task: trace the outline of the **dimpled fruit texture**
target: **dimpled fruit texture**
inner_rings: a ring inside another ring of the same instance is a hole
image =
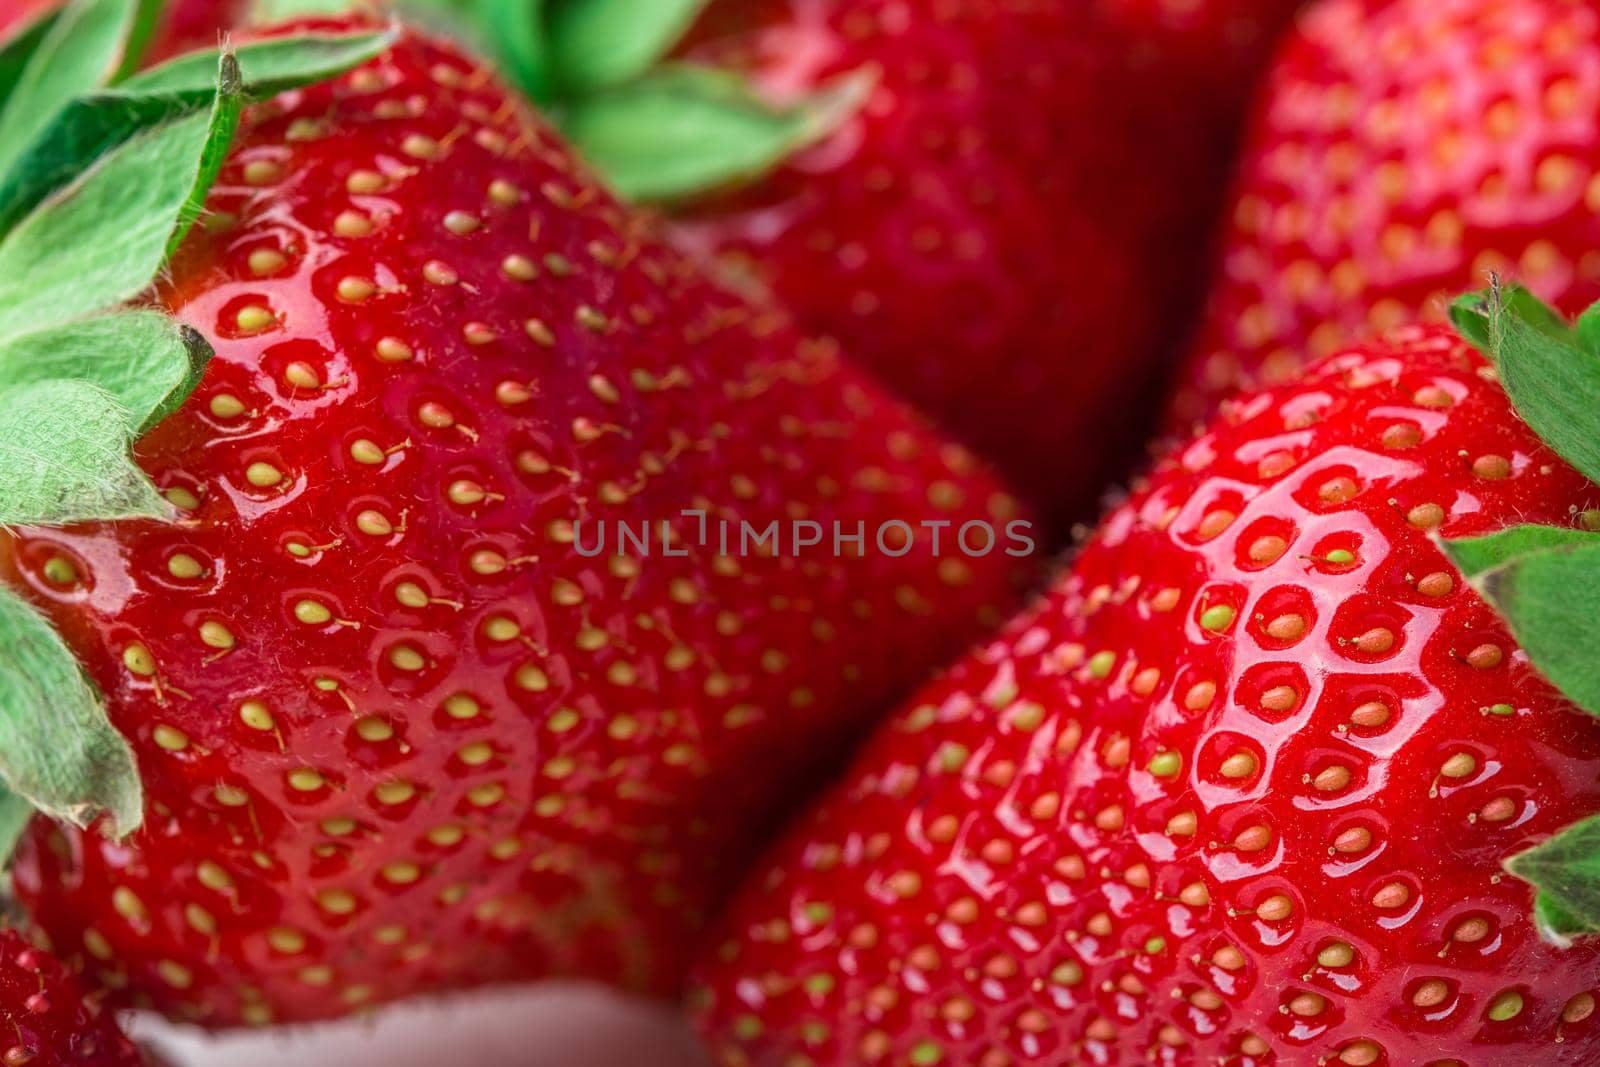
[[[1269,76],[1244,152],[1213,294],[1199,335],[1181,374],[1168,426],[1187,430],[1239,384],[1280,382],[1306,359],[1328,353],[1357,335],[1421,316],[1438,320],[1455,294],[1485,284],[1489,270],[1507,273],[1571,315],[1600,295],[1600,4],[1582,0],[1330,0],[1311,9]]]
[[[8,1067],[144,1067],[146,1061],[136,1047],[119,1031],[112,1013],[103,1009],[97,999],[89,997],[79,980],[57,959],[24,940],[14,929],[0,929],[0,1063]]]
[[[1486,532],[1513,521],[1571,523],[1571,510],[1600,504],[1600,492],[1556,458],[1515,418],[1476,354],[1441,329],[1413,327],[1325,362],[1305,381],[1243,401],[1233,422],[1196,439],[1109,519],[1047,602],[920,695],[873,741],[849,776],[750,880],[694,994],[707,1032],[725,1065],[1275,1065],[1539,1067],[1600,1061],[1600,946],[1557,949],[1538,940],[1530,919],[1532,888],[1501,871],[1500,860],[1600,807],[1600,731],[1539,679],[1497,618],[1449,566],[1430,538]]]
[[[1062,520],[1083,518],[1106,483],[1138,449],[1145,424],[1137,398],[1160,385],[1161,352],[1187,314],[1229,165],[1235,125],[1269,46],[1299,0],[1206,0],[1197,4],[1068,0],[758,0],[721,0],[705,13],[686,54],[748,70],[776,97],[814,88],[848,72],[867,71],[876,79],[869,101],[841,131],[741,197],[699,205],[681,218],[686,242],[720,254],[736,276],[767,285],[809,325],[840,339],[854,356],[1001,467],[1049,513]]]
[[[341,79],[253,110],[209,201],[210,217],[179,253],[163,301],[210,336],[218,352],[194,398],[139,445],[139,459],[182,513],[180,520],[18,531],[0,569],[48,611],[109,699],[113,720],[135,746],[148,791],[146,826],[126,844],[39,823],[18,859],[17,886],[57,947],[86,956],[135,1002],[213,1025],[322,1017],[422,990],[567,974],[662,991],[677,983],[684,945],[768,810],[863,717],[1005,609],[1015,558],[932,552],[926,530],[909,553],[877,551],[871,532],[885,520],[1005,523],[1011,498],[839,362],[830,347],[800,339],[781,319],[721,294],[644,234],[480,66],[411,35],[392,54]],[[867,555],[781,551],[717,549],[719,517],[764,527],[794,517],[867,529]],[[618,557],[618,522],[654,538]]]

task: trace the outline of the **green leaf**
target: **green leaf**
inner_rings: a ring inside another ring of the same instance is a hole
[[[0,174],[10,170],[24,147],[76,96],[109,83],[120,73],[126,60],[138,58],[131,48],[147,31],[144,22],[153,15],[154,6],[149,0],[72,0],[33,52],[0,111]]]
[[[869,76],[849,75],[796,106],[777,108],[757,98],[737,75],[698,66],[674,65],[660,68],[632,82],[568,104],[561,113],[561,123],[569,138],[623,197],[638,200],[672,200],[759,178],[801,148],[826,136],[860,107],[871,89]]]
[[[32,802],[0,786],[0,866],[13,854],[15,847],[36,812]],[[9,885],[2,885],[0,892],[9,892]]]
[[[1600,480],[1600,360],[1587,352],[1575,333],[1551,311],[1522,290],[1492,287],[1483,301],[1483,314],[1487,325],[1488,351],[1515,409],[1544,442],[1591,480]]]
[[[243,92],[251,100],[262,100],[282,92],[327,80],[374,58],[391,48],[398,38],[397,29],[348,33],[315,32],[246,43],[233,49],[242,77]],[[186,54],[129,78],[118,87],[122,92],[198,94],[208,100],[216,84],[220,53],[215,49]]]
[[[0,778],[10,792],[26,799],[41,813],[85,827],[101,812],[109,813],[119,836],[138,828],[143,813],[143,793],[133,753],[125,739],[112,727],[103,705],[74,657],[45,619],[12,592],[0,586]],[[13,804],[6,803],[3,824],[13,828],[18,814]]]
[[[300,18],[338,16],[346,13],[356,6],[359,0],[255,0],[250,9],[250,21],[257,24],[268,24]]]
[[[1487,571],[1500,567],[1520,556],[1545,549],[1571,545],[1600,544],[1600,534],[1564,527],[1528,524],[1477,537],[1440,541],[1440,547],[1466,578],[1472,579]]]
[[[118,89],[88,94],[73,101],[31,144],[0,183],[0,236],[49,194],[69,182],[104,155],[146,128],[212,107],[221,57],[217,50],[189,54],[127,80]],[[338,34],[321,33],[257,42],[241,47],[235,54],[243,80],[242,90],[246,100],[262,100],[293,88],[326,80],[377,56],[392,45],[397,35],[393,30]]]
[[[1474,588],[1497,610],[1538,670],[1570,700],[1590,713],[1600,715],[1600,659],[1594,652],[1600,645],[1600,538],[1592,538],[1516,554],[1505,563],[1469,578]]]
[[[1587,354],[1600,358],[1600,306],[1592,306],[1581,312],[1576,322],[1575,331],[1580,345]]]
[[[504,75],[537,102],[548,104],[553,101],[554,91],[550,76],[548,51],[543,32],[544,7],[548,0],[469,0],[468,20],[476,26],[478,42],[489,50]]]
[[[708,4],[708,0],[652,0],[644,5],[635,0],[546,0],[545,30],[550,64],[555,82],[564,95],[577,95],[620,84],[647,72],[677,44]]]
[[[1600,932],[1600,815],[1569,826],[1551,839],[1508,860],[1506,866],[1511,873],[1537,887],[1536,918],[1543,934],[1550,939],[1558,941],[1578,934]]]
[[[13,91],[33,56],[47,36],[59,16],[59,11],[49,11],[35,17],[23,25],[12,28],[12,32],[0,42],[0,111]]]
[[[0,386],[0,505],[0,525],[57,525],[83,521],[134,518],[170,519],[172,512],[147,476],[131,461],[129,452],[135,436],[133,416],[111,393],[85,380],[55,380]]]
[[[208,344],[196,331],[153,309],[136,309],[58,325],[0,340],[0,384],[7,387],[60,379],[76,379],[92,382],[115,398],[127,413],[126,429],[140,436],[173,412],[196,387],[213,352]]]
[[[142,132],[103,156],[73,184],[45,201],[0,241],[0,278],[9,283],[0,289],[0,337],[124,303],[145,290],[196,217],[237,125],[241,104],[237,69],[225,55],[212,113],[188,116]]]

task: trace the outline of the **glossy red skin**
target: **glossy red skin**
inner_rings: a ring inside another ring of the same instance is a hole
[[[1330,0],[1313,8],[1286,44],[1267,81],[1245,147],[1213,291],[1202,328],[1179,376],[1168,428],[1187,431],[1241,383],[1282,381],[1305,359],[1324,355],[1357,336],[1413,319],[1440,320],[1454,295],[1486,284],[1488,270],[1501,271],[1573,315],[1600,296],[1600,138],[1600,3],[1556,0]]]
[[[1564,951],[1539,941],[1530,920],[1531,887],[1499,870],[1502,859],[1600,808],[1600,725],[1565,704],[1535,673],[1493,612],[1460,581],[1430,538],[1486,532],[1520,520],[1563,524],[1600,502],[1600,492],[1544,448],[1514,415],[1478,356],[1442,328],[1411,328],[1323,362],[1303,382],[1254,396],[1159,469],[1129,503],[1113,512],[1047,601],[906,705],[839,785],[752,876],[699,976],[699,1020],[725,1066],[1187,1064],[1553,1067],[1600,1062],[1600,947],[1588,940]],[[1507,989],[1525,997],[1520,1015],[1489,1022],[1487,1004]],[[1216,634],[1198,620],[1218,603],[1237,608],[1231,628]],[[1426,1011],[1412,1001],[1431,978],[1447,983],[1442,1001]],[[1336,939],[1354,948],[1348,965],[1320,965],[1318,955]],[[1298,641],[1267,626],[1293,610],[1307,623]],[[1182,769],[1160,778],[1148,768],[1162,750],[1182,755]],[[1323,1010],[1302,1016],[1285,1009],[1308,992],[1326,998]],[[1451,940],[1466,919],[1487,920],[1485,937]],[[1374,699],[1390,707],[1387,723],[1351,713]],[[1388,651],[1356,638],[1380,627],[1394,636]],[[1460,752],[1475,762],[1461,778],[1440,772]],[[1421,442],[1401,448],[1394,426],[1416,428]],[[1445,515],[1431,532],[1425,526],[1430,503]]]
[[[660,992],[677,984],[686,946],[772,808],[869,715],[1000,615],[1025,560],[932,555],[927,537],[907,556],[661,556],[624,561],[582,558],[561,533],[576,518],[673,523],[689,539],[696,505],[755,524],[797,514],[828,522],[1009,519],[1014,502],[964,455],[779,317],[716,291],[679,256],[652,241],[488,75],[455,52],[411,38],[373,66],[252,113],[209,202],[214,222],[180,250],[164,302],[214,340],[217,355],[196,395],[137,448],[158,485],[199,498],[174,526],[142,522],[23,532],[0,550],[0,575],[32,593],[80,656],[138,754],[148,793],[146,826],[126,844],[39,824],[15,867],[19,892],[62,952],[80,952],[135,1002],[210,1025],[320,1018],[423,991],[569,974]],[[263,333],[241,331],[237,312],[254,304],[277,316]],[[337,295],[344,278],[373,279],[378,291],[355,303]],[[72,560],[80,581],[55,584],[42,570],[56,556]],[[265,462],[284,476],[275,488],[252,485],[246,471]],[[350,450],[362,438],[393,453],[368,466]],[[290,384],[293,362],[308,362],[325,388]],[[251,254],[276,249],[286,262],[256,277]],[[465,692],[481,713],[455,718],[442,702]],[[386,337],[410,346],[408,362],[376,357]],[[522,254],[539,277],[520,282],[501,265]],[[203,642],[207,622],[233,634],[231,651]],[[138,644],[159,670],[141,675],[124,657]],[[350,192],[354,173],[389,175],[383,187]],[[415,608],[396,598],[407,580],[433,598]],[[263,730],[240,718],[249,700],[271,712]],[[303,601],[324,605],[329,621],[297,621]],[[448,498],[463,480],[483,488],[482,500]],[[548,348],[524,331],[533,316],[554,336]],[[443,405],[455,425],[429,424],[425,404]],[[479,225],[463,234],[444,225],[456,211]],[[236,397],[244,412],[214,414],[218,396]],[[496,618],[520,631],[493,639],[485,628]],[[441,824],[459,827],[462,840],[427,838]]]
[[[1211,0],[1191,5],[1041,0],[906,3],[902,0],[723,0],[710,8],[685,51],[690,57],[748,70],[776,98],[818,88],[842,74],[870,69],[878,79],[868,103],[836,135],[737,197],[695,206],[681,215],[684,242],[722,259],[734,278],[770,289],[810,327],[840,339],[853,356],[1001,468],[1060,528],[1091,513],[1102,490],[1140,448],[1148,422],[1140,399],[1164,382],[1168,347],[1191,321],[1191,285],[1198,280],[1229,166],[1235,125],[1270,43],[1298,0]]]
[[[11,1067],[145,1067],[146,1063],[139,1050],[120,1032],[114,1017],[62,962],[24,939],[15,929],[0,929],[0,1029],[0,1061]]]

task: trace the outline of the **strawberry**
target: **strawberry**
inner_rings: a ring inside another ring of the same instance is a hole
[[[1330,0],[1313,8],[1277,58],[1247,138],[1213,294],[1203,324],[1182,370],[1167,425],[1186,430],[1240,383],[1281,381],[1295,372],[1302,358],[1324,355],[1367,329],[1442,317],[1451,294],[1483,282],[1486,269],[1505,272],[1570,314],[1600,296],[1600,122],[1600,6],[1563,0]]]
[[[4,1034],[0,1038],[0,1062],[12,1067],[145,1067],[146,1061],[136,1047],[120,1032],[111,1013],[102,1009],[101,998],[88,992],[80,981],[59,960],[24,940],[14,929],[0,929],[0,1012],[4,1017]]]
[[[1271,43],[1300,0],[1206,0],[1181,4],[1068,0],[700,0],[644,5],[628,0],[577,0],[539,7],[531,25],[503,0],[453,0],[587,156],[623,194],[667,208],[682,245],[717,262],[731,283],[774,296],[1006,472],[1058,525],[1083,516],[1137,448],[1144,425],[1137,398],[1158,386],[1164,353],[1187,316],[1244,101]]]
[[[624,212],[478,61],[408,31],[380,61],[247,111],[197,230],[177,250],[154,299],[209,339],[216,353],[192,397],[138,442],[135,456],[179,518],[23,526],[0,549],[0,572],[47,615],[100,692],[142,771],[144,827],[124,840],[41,820],[18,850],[18,893],[53,939],[138,1003],[212,1026],[321,1018],[420,992],[568,974],[659,992],[676,985],[686,947],[766,816],[815,761],[1006,602],[1025,525],[1000,487],[842,362],[831,344],[802,339],[780,316],[720,292]],[[822,530],[820,547],[797,549],[789,530],[798,521]],[[923,524],[949,524],[940,550]]]
[[[841,783],[754,874],[702,968],[695,998],[711,1045],[726,1066],[1161,1064],[1544,1067],[1600,1063],[1600,942],[1570,936],[1595,930],[1594,813],[1600,809],[1600,725],[1568,699],[1596,708],[1592,621],[1596,579],[1563,577],[1554,597],[1560,642],[1525,594],[1546,566],[1595,565],[1596,445],[1578,442],[1586,479],[1520,420],[1482,357],[1443,326],[1410,326],[1329,357],[1297,381],[1251,395],[1168,460],[1102,526],[1049,598],[904,706]],[[1517,325],[1516,344],[1560,353],[1583,403],[1594,404],[1600,376],[1589,322],[1580,348]],[[1477,563],[1524,537],[1555,544],[1485,574]],[[1529,380],[1504,344],[1495,355],[1508,383]],[[1470,585],[1441,550],[1440,535],[1471,573]],[[1519,520],[1550,525],[1498,532]]]

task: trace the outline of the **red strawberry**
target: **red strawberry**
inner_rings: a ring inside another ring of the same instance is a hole
[[[711,5],[682,55],[747,72],[774,99],[815,92],[850,72],[869,71],[877,80],[863,109],[829,138],[737,198],[698,205],[681,216],[687,238],[769,288],[810,326],[840,339],[852,354],[988,457],[1058,520],[1080,519],[1143,438],[1137,398],[1156,387],[1162,352],[1186,317],[1186,305],[1229,159],[1233,127],[1259,64],[1297,0],[1212,0],[1184,5],[1028,0],[906,4],[903,0],[720,0]]]
[[[827,800],[762,867],[732,910],[727,939],[706,963],[699,1003],[710,1040],[725,1065],[1225,1064],[1545,1067],[1600,1063],[1600,944],[1588,939],[1563,948],[1541,941],[1530,917],[1531,886],[1499,869],[1501,859],[1600,809],[1600,726],[1550,688],[1501,621],[1442,555],[1435,537],[1484,533],[1525,518],[1580,539],[1600,493],[1520,422],[1481,357],[1444,329],[1412,327],[1330,358],[1298,382],[1255,395],[1159,468],[1129,502],[1112,513],[1050,598],[907,705]]]
[[[1575,314],[1600,292],[1600,46],[1600,4],[1562,0],[1326,0],[1307,16],[1276,62],[1247,142],[1211,306],[1182,374],[1169,425],[1185,429],[1240,383],[1283,381],[1305,357],[1326,354],[1361,332],[1423,317],[1439,319],[1454,292],[1483,283],[1485,270],[1509,272],[1546,299]]]
[[[119,1031],[114,1018],[60,961],[24,940],[14,929],[0,929],[0,1013],[5,1017],[0,1038],[0,1063],[14,1067],[145,1067],[146,1061],[136,1047]]]
[[[1008,597],[1011,501],[966,458],[778,317],[720,293],[650,237],[469,57],[409,34],[389,55],[343,78],[251,110],[209,202],[209,223],[180,249],[159,301],[213,339],[217,354],[190,402],[141,442],[136,455],[183,518],[22,529],[5,545],[3,575],[31,593],[77,653],[138,755],[148,799],[145,827],[127,842],[37,823],[15,871],[19,892],[52,938],[144,1004],[211,1025],[320,1018],[409,994],[498,980],[577,975],[658,991],[675,985],[686,944],[769,809],[870,710],[959,644]],[[739,523],[780,524],[781,548],[739,550]],[[867,531],[866,554],[831,552],[833,522]],[[829,541],[795,556],[789,522],[819,522]],[[618,525],[650,523],[652,549],[618,549]],[[1000,541],[984,555],[981,526],[956,550],[958,526],[993,522]],[[891,524],[883,550],[871,542],[885,521],[916,530],[911,552]],[[919,523],[952,521],[937,556]],[[719,549],[717,520],[733,520],[731,548]]]

